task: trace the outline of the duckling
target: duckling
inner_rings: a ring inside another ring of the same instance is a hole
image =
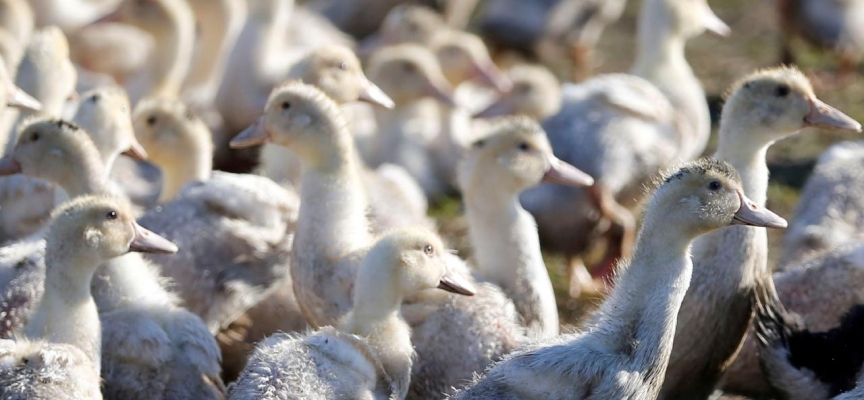
[[[155,50],[146,66],[128,80],[126,87],[133,105],[146,96],[176,98],[181,94],[182,85],[188,74],[192,59],[195,36],[195,17],[187,1],[161,0],[124,0],[115,13],[115,18],[143,30],[153,36]]]
[[[353,306],[338,329],[327,327],[308,335],[278,334],[269,338],[257,348],[241,378],[232,386],[229,399],[248,399],[259,398],[265,394],[290,397],[319,396],[323,398],[371,398],[381,396],[394,399],[404,399],[408,392],[414,353],[410,338],[410,328],[398,313],[403,297],[425,290],[438,288],[461,295],[474,295],[473,287],[448,271],[446,248],[436,235],[422,229],[394,231],[379,239],[365,256],[357,272]],[[273,381],[282,381],[278,386]]]
[[[744,196],[740,178],[732,166],[722,161],[704,159],[686,165],[666,177],[647,206],[633,259],[619,265],[617,282],[610,296],[586,325],[584,333],[566,335],[527,346],[495,365],[466,389],[456,395],[456,399],[593,398],[654,398],[658,395],[671,350],[677,312],[686,291],[694,265],[689,256],[690,244],[700,235],[734,224],[779,228],[786,227],[786,221]]]
[[[104,392],[108,398],[219,398],[224,389],[219,374],[220,355],[215,339],[199,317],[180,307],[177,297],[166,290],[157,266],[136,255],[128,255],[105,262],[97,273],[91,289],[102,319],[103,364]],[[21,172],[53,182],[61,186],[73,197],[105,192],[108,188],[106,174],[95,146],[84,131],[75,125],[64,121],[48,120],[36,120],[26,127],[11,158]]]
[[[263,117],[259,124],[242,133],[231,142],[233,146],[247,146],[269,141],[288,146],[300,156],[304,164],[301,186],[301,203],[292,256],[291,273],[296,297],[306,320],[314,327],[337,323],[351,307],[356,266],[373,242],[372,228],[365,211],[370,201],[361,174],[362,169],[339,107],[316,88],[295,82],[290,82],[274,90]],[[412,394],[432,398],[470,378],[474,372],[482,369],[514,348],[524,337],[513,306],[500,290],[490,285],[479,285],[476,298],[477,308],[448,296],[434,296],[427,294],[406,300],[403,310],[410,325],[419,357],[412,384]],[[463,267],[463,276],[467,274],[467,267]]]
[[[283,188],[264,177],[211,171],[213,150],[210,132],[205,123],[179,101],[145,100],[135,109],[134,126],[142,145],[152,156],[151,160],[164,171],[165,183],[161,206],[146,213],[141,219],[161,234],[181,244],[184,249],[174,257],[157,257],[153,259],[162,267],[162,273],[178,283],[177,290],[189,310],[199,315],[213,333],[227,326],[249,308],[268,296],[288,273],[288,263],[294,224],[297,217],[298,200],[296,192]]]
[[[486,137],[477,141],[467,153],[459,169],[460,186],[465,199],[466,215],[477,262],[475,268],[482,277],[500,286],[513,301],[532,337],[548,338],[558,336],[558,311],[553,289],[540,250],[539,239],[533,218],[518,203],[518,192],[543,181],[556,182],[576,186],[592,185],[594,179],[555,157],[540,125],[526,117],[503,120]]]
[[[23,330],[24,338],[2,341],[3,364],[0,368],[0,397],[11,398],[100,399],[100,321],[96,304],[90,292],[91,281],[98,267],[104,262],[132,251],[143,252],[176,252],[176,246],[137,224],[129,207],[121,201],[106,197],[83,197],[66,204],[57,210],[46,236],[45,264],[45,293],[32,319]]]
[[[621,16],[625,7],[625,0],[561,0],[548,11],[545,25],[540,37],[534,43],[533,49],[544,64],[564,67],[556,70],[569,72],[569,76],[575,81],[580,81],[590,76],[595,66],[595,60],[594,51],[606,26],[615,23]],[[562,64],[561,59],[570,61],[570,65]]]
[[[447,183],[435,171],[433,158],[428,148],[442,130],[437,107],[434,103],[421,102],[424,98],[431,97],[446,104],[455,105],[452,88],[444,76],[433,53],[425,48],[415,44],[406,44],[380,49],[370,60],[368,68],[371,79],[379,83],[381,87],[393,100],[397,107],[392,110],[374,110],[379,131],[374,147],[376,151],[368,161],[373,168],[385,163],[390,163],[404,167],[419,184],[429,198],[438,198],[445,192]]]
[[[68,43],[63,33],[55,27],[50,27],[35,31],[26,49],[15,78],[15,84],[38,101],[41,105],[38,110],[29,111],[24,109],[21,114],[6,112],[0,127],[0,131],[9,133],[6,145],[6,154],[10,152],[16,143],[15,130],[17,126],[23,118],[37,113],[55,117],[62,117],[67,100],[76,95],[74,91],[77,77],[76,71],[69,59],[69,52]]]
[[[351,49],[341,46],[323,46],[310,51],[288,71],[287,78],[299,80],[319,88],[338,104],[343,105],[359,100],[387,108],[394,107],[393,101],[376,85],[365,76],[359,60]],[[264,145],[261,155],[261,169],[264,175],[278,182],[290,182],[296,186],[299,185],[300,161],[290,150],[274,145]],[[264,108],[267,102],[261,102],[260,109]],[[353,129],[355,120],[351,120]]]
[[[211,106],[214,100],[227,66],[229,52],[236,42],[246,18],[246,2],[241,0],[221,0],[217,1],[201,0],[188,0],[189,4],[195,16],[197,24],[196,55],[192,61],[188,78],[184,83],[182,98],[194,107],[199,108]]]
[[[128,97],[123,89],[117,86],[109,86],[95,89],[82,95],[82,101],[72,121],[85,130],[99,151],[102,158],[102,163],[107,171],[111,171],[118,156],[122,154],[141,161],[146,160],[149,155],[136,138],[132,127],[131,114],[131,108]]]
[[[485,108],[474,115],[478,118],[489,118],[501,115],[512,114],[528,116],[542,122],[547,118],[557,114],[562,107],[561,86],[556,78],[549,69],[540,65],[520,64],[512,67],[506,72],[507,76],[512,83],[511,88],[505,95],[500,96]]]
[[[580,256],[597,235],[607,238],[606,257],[595,272],[607,278],[615,259],[629,255],[635,235],[634,217],[631,210],[643,195],[642,185],[657,171],[678,161],[697,158],[705,148],[710,132],[710,119],[703,89],[684,57],[685,42],[710,29],[726,35],[730,30],[711,11],[705,0],[648,0],[643,3],[640,15],[637,56],[630,74],[604,74],[577,85],[566,85],[563,89],[563,106],[557,114],[544,120],[544,125],[557,156],[594,176],[599,183],[586,190],[542,185],[524,192],[522,203],[537,219],[543,243],[551,250],[564,253],[570,259],[571,295],[597,290],[580,277],[587,275]],[[563,219],[561,211],[566,207],[571,209]]]
[[[839,71],[842,76],[854,72],[854,68],[864,54],[864,31],[861,27],[862,18],[864,18],[864,3],[857,1],[781,0],[778,4],[779,18],[782,35],[782,49],[781,58],[783,63],[791,64],[795,63],[795,58],[791,50],[791,43],[796,38],[801,38],[814,45],[834,52],[839,58]]]
[[[682,304],[677,326],[674,346],[662,394],[662,398],[707,398],[745,339],[755,300],[755,289],[760,282],[771,278],[767,263],[767,238],[765,232],[749,228],[740,227],[706,235],[694,243],[692,254],[694,264],[699,266],[692,277],[691,288]],[[769,147],[776,141],[809,127],[853,131],[861,131],[861,125],[841,112],[820,101],[815,95],[808,79],[797,69],[782,67],[757,72],[744,78],[734,86],[723,110],[716,157],[730,162],[741,174],[745,192],[759,205],[765,204],[768,185],[768,170],[765,157]],[[716,322],[722,319],[724,323],[720,326]]]

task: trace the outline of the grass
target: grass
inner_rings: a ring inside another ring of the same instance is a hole
[[[780,35],[774,1],[726,0],[710,0],[712,10],[732,28],[733,34],[727,38],[717,38],[707,34],[690,41],[687,52],[688,60],[704,86],[709,99],[721,101],[723,93],[738,79],[758,69],[777,65],[780,57]],[[817,158],[828,146],[839,141],[859,139],[855,134],[827,132],[812,133],[808,132],[775,144],[767,155],[772,176],[768,196],[768,207],[782,216],[791,218],[798,200],[800,190],[810,173]],[[810,47],[804,43],[795,42],[792,47],[800,68],[811,77],[817,95],[823,100],[858,120],[864,120],[864,80],[856,79],[839,83],[835,77],[836,60],[832,55]],[[597,73],[627,71],[634,60],[636,21],[641,1],[630,0],[621,20],[606,29],[597,52],[600,62]],[[545,259],[555,288],[563,323],[575,325],[599,303],[599,299],[573,299],[568,296],[564,260],[560,257],[546,254]],[[470,256],[470,245],[467,238],[467,226],[462,215],[459,198],[449,198],[433,206],[432,212],[448,241],[464,256]],[[769,265],[774,265],[782,250],[782,231],[769,230]],[[712,154],[716,141],[716,127],[705,155]]]

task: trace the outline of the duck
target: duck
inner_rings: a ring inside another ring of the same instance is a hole
[[[420,4],[407,3],[394,5],[386,11],[380,23],[376,24],[374,33],[366,37],[360,42],[358,50],[363,58],[367,58],[383,47],[401,44],[409,44],[428,45],[433,37],[440,31],[449,30],[441,14],[430,8]],[[343,0],[335,0],[330,3],[337,3]],[[339,6],[343,10],[349,7]],[[354,3],[355,7],[361,3]],[[327,11],[323,12],[327,15]]]
[[[864,226],[860,221],[864,207],[856,193],[860,186],[858,182],[864,183],[864,177],[859,173],[857,167],[864,156],[864,143],[857,141],[843,141],[831,146],[819,157],[813,171],[803,189],[794,215],[790,222],[790,226],[783,239],[783,251],[779,266],[782,271],[788,266],[798,264],[809,258],[853,240],[864,232],[860,227]]]
[[[15,130],[20,122],[25,118],[36,114],[60,117],[64,115],[67,101],[77,96],[75,92],[77,73],[69,58],[69,51],[68,42],[64,34],[57,27],[49,27],[37,30],[33,33],[15,76],[15,84],[40,103],[38,110],[21,109],[21,113],[10,113],[8,109],[4,114],[0,126],[0,131],[8,134],[6,142],[6,155],[12,150],[16,142]]]
[[[511,89],[505,94],[500,96],[490,103],[482,110],[474,114],[475,118],[485,119],[508,114],[521,115],[542,121],[557,114],[562,108],[562,87],[555,75],[547,68],[541,65],[531,64],[517,64],[507,70],[506,74],[511,83]]]
[[[508,399],[527,398],[657,398],[663,381],[662,376],[669,360],[678,309],[687,290],[694,265],[689,256],[689,248],[696,237],[730,225],[739,224],[761,227],[782,228],[787,225],[785,220],[746,197],[739,175],[730,164],[714,159],[702,159],[685,165],[665,177],[647,205],[633,258],[618,265],[617,281],[612,292],[583,328],[583,333],[563,335],[526,346],[495,365],[463,391],[456,394],[455,399],[494,398]]]
[[[440,197],[446,192],[447,182],[436,173],[434,159],[429,147],[442,130],[437,105],[421,101],[428,97],[449,105],[455,105],[452,87],[444,76],[433,53],[426,48],[415,44],[405,44],[383,48],[374,54],[368,65],[368,74],[393,100],[396,106],[393,110],[375,109],[378,131],[373,148],[377,150],[369,158],[370,166],[375,167],[385,163],[402,166],[421,186],[427,198],[435,199]]]
[[[54,213],[51,226],[46,234],[44,295],[32,318],[23,329],[21,338],[0,341],[0,352],[4,361],[0,370],[0,397],[12,398],[102,399],[100,388],[101,341],[100,320],[96,304],[90,292],[91,282],[96,271],[103,262],[130,252],[176,252],[176,246],[137,224],[129,207],[120,200],[102,196],[87,196],[70,201]]]
[[[588,245],[601,235],[607,239],[606,256],[595,269],[595,274],[607,280],[615,259],[629,256],[635,235],[635,219],[631,210],[644,194],[642,187],[656,172],[679,161],[697,158],[705,148],[710,132],[710,119],[703,89],[684,57],[685,42],[711,28],[719,34],[729,34],[729,29],[709,8],[706,1],[648,0],[643,3],[639,19],[637,57],[629,74],[603,74],[579,84],[565,85],[562,89],[562,107],[558,113],[543,121],[557,156],[595,177],[598,183],[587,189],[541,185],[525,192],[522,197],[523,206],[536,217],[543,244],[552,251],[564,254],[568,258],[571,295],[575,297],[603,290],[590,280],[581,257]],[[565,208],[570,208],[565,219],[560,211]]]
[[[137,254],[130,254],[104,262],[94,277],[91,290],[99,311],[102,324],[104,394],[110,398],[160,398],[189,397],[214,399],[223,396],[224,386],[219,375],[220,355],[218,345],[202,319],[181,307],[178,297],[166,289],[158,266]],[[65,120],[40,119],[32,122],[22,131],[22,137],[9,159],[18,166],[18,172],[43,179],[59,185],[73,198],[109,192],[110,187],[97,149],[83,129]],[[29,301],[36,301],[40,295],[35,294]]]
[[[751,319],[757,283],[771,278],[767,263],[767,238],[764,231],[741,227],[708,234],[694,243],[692,253],[694,264],[700,266],[693,275],[690,287],[679,312],[674,346],[661,398],[708,398],[744,341]],[[716,157],[732,164],[741,174],[745,192],[760,206],[767,200],[768,172],[765,156],[770,146],[777,140],[790,136],[807,127],[853,131],[861,131],[860,124],[817,98],[808,79],[796,68],[778,67],[755,72],[741,79],[732,89],[723,109]],[[720,329],[715,322],[721,318],[725,322]]]
[[[240,0],[222,0],[218,1],[196,0],[187,0],[195,16],[197,32],[196,43],[196,54],[192,61],[188,77],[184,82],[181,97],[185,102],[199,109],[212,106],[227,66],[229,53],[237,40],[246,18],[247,2]]]
[[[382,237],[371,247],[358,268],[355,287],[353,307],[338,328],[325,327],[307,335],[299,334],[278,334],[270,337],[256,349],[240,379],[232,386],[229,399],[253,399],[268,395],[291,397],[318,396],[329,399],[346,398],[380,398],[405,399],[408,392],[414,353],[410,337],[410,328],[399,313],[402,298],[417,292],[439,288],[456,294],[470,296],[474,294],[474,288],[458,276],[450,274],[447,263],[447,250],[438,236],[423,229],[393,231]]]
[[[177,291],[188,309],[201,317],[212,333],[217,333],[275,290],[281,280],[287,276],[293,230],[297,217],[299,199],[295,191],[284,188],[264,177],[212,171],[213,146],[208,126],[179,100],[152,99],[141,102],[134,112],[133,125],[142,146],[152,156],[151,161],[162,169],[165,183],[159,207],[150,210],[140,219],[159,233],[179,243],[184,249],[172,257],[155,256],[151,259],[162,267],[162,273],[176,282]]]
[[[33,11],[29,3],[24,0],[5,0],[0,3],[0,28],[10,35],[15,42],[21,45],[29,43],[30,37],[34,29],[34,16]],[[17,63],[12,63],[6,67],[13,65],[17,65]]]
[[[360,100],[374,105],[386,108],[393,108],[394,104],[390,97],[364,75],[360,61],[351,49],[343,46],[330,45],[319,47],[310,51],[291,68],[286,75],[286,80],[298,80],[318,87],[341,106]],[[284,147],[273,145],[265,145],[262,149],[260,158],[262,163],[259,167],[263,174],[278,182],[289,182],[295,186],[300,184],[300,159]],[[350,119],[352,131],[361,122]],[[259,106],[263,111],[265,101]],[[346,114],[354,110],[345,110]]]
[[[834,53],[839,60],[838,70],[841,76],[848,75],[854,72],[855,67],[864,55],[864,31],[859,27],[864,16],[864,4],[854,1],[825,2],[809,0],[784,0],[777,3],[781,32],[781,62],[791,64],[795,62],[795,57],[792,51],[791,44],[797,38],[803,39],[813,45]]]
[[[598,0],[562,0],[552,7],[547,14],[545,26],[539,38],[534,42],[533,50],[545,65],[561,66],[559,71],[569,73],[571,78],[575,81],[583,80],[590,76],[595,66],[595,49],[606,27],[616,22],[621,17],[626,4],[626,0],[614,0],[610,1]],[[561,59],[570,61],[570,65],[562,63]]]
[[[814,316],[811,310],[804,308],[812,315],[801,315],[787,308],[780,296],[784,293],[796,307],[806,294],[795,296],[781,292],[780,284],[787,283],[775,277],[775,282],[766,281],[759,287],[754,325],[761,375],[754,378],[766,380],[768,387],[764,392],[787,399],[821,399],[838,398],[842,395],[852,398],[853,389],[860,387],[858,377],[864,362],[864,355],[857,339],[864,318],[864,309],[861,305],[858,287],[843,288],[842,280],[856,275],[850,271],[860,269],[857,265],[861,250],[859,245],[845,245],[822,256],[807,263],[801,272],[811,277],[821,272],[827,273],[811,283],[814,292],[827,287],[846,289],[837,299],[822,299],[827,301],[826,313],[837,320],[826,326],[827,315]],[[837,310],[829,309],[842,300],[852,300],[859,298],[857,303],[847,304],[842,314]],[[787,276],[794,271],[787,271],[780,274]]]
[[[295,296],[305,319],[312,328],[337,324],[351,308],[353,286],[357,265],[374,241],[373,227],[365,212],[371,201],[361,176],[362,168],[339,106],[317,88],[297,82],[288,82],[274,90],[261,121],[232,139],[232,147],[257,145],[266,142],[278,143],[290,148],[301,157],[304,167],[300,190],[301,200],[292,253],[291,274]],[[451,388],[470,379],[475,371],[481,370],[517,346],[525,337],[513,304],[499,288],[487,283],[477,284],[477,293],[468,304],[457,296],[426,293],[404,299],[403,314],[412,328],[412,337],[418,356],[410,390],[413,398],[435,398]],[[472,279],[466,265],[454,255],[454,270],[466,279]],[[315,261],[328,260],[326,264]]]
[[[577,186],[593,185],[592,178],[554,156],[545,134],[538,123],[527,117],[515,117],[501,122],[467,151],[459,169],[459,181],[465,202],[465,209],[475,260],[474,269],[486,280],[500,286],[513,301],[531,336],[543,339],[559,335],[558,310],[553,289],[540,249],[539,238],[533,218],[521,206],[518,200],[519,192],[542,181],[548,181]]]
[[[129,78],[125,85],[132,104],[136,104],[142,99],[148,97],[158,97],[177,98],[180,94],[191,65],[195,40],[195,16],[187,1],[169,0],[150,0],[146,1],[124,0],[114,12],[107,18],[128,24],[138,28],[153,36],[154,50],[146,65]]]

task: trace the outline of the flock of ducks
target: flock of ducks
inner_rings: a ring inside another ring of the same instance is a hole
[[[635,62],[630,72],[599,75],[577,83],[559,83],[556,74],[585,79],[593,68],[595,46],[605,26],[622,15],[624,1],[485,1],[477,18],[487,41],[531,52],[548,66],[521,63],[501,70],[481,37],[463,29],[477,1],[446,1],[443,14],[423,6],[372,1],[211,0],[0,0],[0,222],[0,399],[708,399],[717,389],[739,395],[796,399],[855,399],[864,396],[864,350],[858,334],[864,321],[864,269],[861,143],[838,143],[821,157],[788,229],[778,273],[769,266],[766,228],[787,228],[787,221],[766,208],[768,185],[767,150],[778,140],[815,129],[861,132],[861,124],[818,99],[808,78],[793,66],[755,71],[731,87],[721,114],[716,154],[703,159],[712,127],[704,90],[684,55],[686,42],[708,30],[726,36],[731,31],[702,0],[642,0]],[[820,14],[809,13],[816,0],[783,0],[784,37],[800,35],[840,52],[842,68],[863,54],[856,2],[819,3]],[[564,332],[543,250],[566,256],[571,296],[605,292],[606,299],[576,332]],[[473,255],[467,260],[449,249],[429,215],[430,205],[459,193]],[[603,255],[589,273],[586,263],[599,242]]]

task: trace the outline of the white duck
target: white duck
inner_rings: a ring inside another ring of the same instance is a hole
[[[558,310],[553,289],[540,249],[539,239],[533,217],[522,208],[518,200],[519,192],[542,181],[554,182],[577,186],[593,185],[593,179],[555,157],[543,131],[537,123],[527,118],[511,118],[498,123],[486,137],[477,141],[466,153],[459,170],[459,181],[465,201],[465,210],[476,261],[475,270],[485,279],[500,286],[514,302],[531,336],[546,338],[557,336],[559,331]]]
[[[767,263],[767,234],[763,231],[742,226],[707,235],[694,243],[692,254],[694,264],[698,266],[692,278],[691,287],[681,306],[672,354],[662,394],[663,398],[707,398],[742,344],[751,320],[756,288],[760,281],[771,278]],[[777,140],[790,136],[807,127],[861,131],[861,125],[837,110],[818,100],[807,78],[795,68],[774,68],[755,73],[742,79],[733,89],[723,109],[718,146],[716,157],[732,164],[741,174],[745,192],[760,206],[765,204],[768,186],[768,170],[765,157],[769,147]]]
[[[195,41],[195,17],[188,3],[184,0],[124,0],[119,7],[109,18],[132,25],[152,35],[154,42],[154,49],[147,63],[133,75],[125,85],[133,105],[146,96],[177,98],[180,94],[191,65]]]
[[[679,160],[688,160],[699,156],[706,146],[710,132],[710,119],[703,89],[684,57],[685,42],[708,29],[727,35],[729,28],[713,14],[705,0],[649,0],[643,2],[638,27],[638,44],[636,60],[630,74],[605,74],[576,85],[568,85],[563,88],[563,106],[560,112],[543,122],[557,156],[595,177],[599,183],[586,190],[542,185],[527,191],[522,198],[524,206],[537,218],[542,240],[548,247],[569,257],[571,266],[571,293],[577,295],[586,282],[573,279],[585,275],[580,257],[599,230],[608,239],[607,255],[598,272],[607,277],[616,258],[630,254],[636,227],[631,210],[644,194],[642,187],[657,171]],[[598,227],[606,219],[613,225],[604,231]]]
[[[112,12],[124,0],[30,0],[30,4],[33,9],[37,27],[56,26],[68,33],[74,32],[80,28],[97,20]]]
[[[399,310],[403,298],[424,290],[439,288],[462,295],[474,295],[473,287],[448,271],[447,258],[448,251],[436,234],[421,229],[396,231],[383,237],[369,250],[358,269],[354,294],[354,306],[337,329],[326,327],[307,335],[278,334],[269,338],[256,349],[240,379],[232,386],[229,399],[258,399],[265,395],[287,397],[317,397],[329,399],[352,398],[378,398],[405,399],[408,393],[414,354],[410,336],[410,326],[400,317]]]
[[[362,177],[362,168],[353,147],[353,141],[339,107],[314,87],[293,82],[275,89],[261,122],[232,140],[232,146],[252,145],[270,141],[288,146],[300,156],[304,163],[301,191],[301,205],[293,251],[292,275],[294,291],[306,319],[313,326],[321,326],[338,322],[351,307],[354,277],[357,265],[372,243],[371,227],[365,211],[370,201]],[[474,371],[481,370],[494,360],[513,349],[524,336],[518,324],[513,306],[499,290],[489,285],[480,285],[476,298],[477,308],[449,296],[422,296],[416,299],[408,299],[406,318],[413,327],[414,342],[419,355],[411,391],[416,395],[437,396],[470,377]]]
[[[415,44],[404,44],[383,48],[375,53],[370,60],[368,67],[370,77],[392,98],[396,106],[393,110],[376,109],[375,114],[378,127],[378,133],[373,146],[375,152],[368,161],[374,167],[386,163],[391,163],[404,167],[419,184],[429,198],[439,198],[445,191],[448,183],[438,175],[435,169],[434,159],[429,149],[430,144],[434,142],[442,130],[439,110],[436,104],[422,101],[429,96],[446,104],[455,105],[451,86],[444,76],[434,55],[430,50]]]
[[[613,292],[587,324],[583,333],[571,334],[527,346],[494,366],[465,390],[456,395],[456,399],[523,399],[654,398],[658,395],[671,350],[678,309],[687,290],[690,277],[694,266],[689,257],[689,248],[695,237],[732,224],[774,227],[786,227],[786,221],[764,208],[757,206],[743,194],[740,179],[731,165],[721,161],[707,159],[688,164],[665,178],[648,203],[633,258],[619,266],[620,272]]]
[[[95,302],[90,292],[91,282],[98,267],[104,262],[132,251],[177,251],[173,244],[138,225],[131,210],[121,201],[105,197],[84,197],[66,204],[56,212],[53,222],[46,236],[45,264],[45,293],[32,319],[23,330],[24,337],[0,342],[0,355],[3,361],[0,371],[0,397],[9,398],[101,399],[100,358],[101,344],[100,320]]]
[[[169,398],[190,396],[196,398],[219,398],[224,389],[219,375],[219,350],[214,338],[200,318],[180,307],[175,296],[165,289],[157,267],[137,255],[128,255],[106,262],[93,279],[92,291],[99,309],[103,332],[102,341],[104,345],[102,375],[105,380],[104,389],[106,396],[121,398]],[[17,165],[22,173],[50,181],[62,187],[73,197],[105,192],[108,187],[107,176],[95,146],[84,131],[69,122],[50,120],[37,120],[26,127],[13,154],[6,159]],[[33,294],[36,299],[42,294]]]
[[[166,186],[163,190],[162,204],[141,218],[161,234],[179,243],[183,249],[176,256],[155,258],[165,276],[171,277],[178,285],[178,292],[187,307],[202,318],[213,333],[227,326],[248,309],[270,294],[288,273],[287,261],[290,253],[294,224],[297,218],[298,200],[295,191],[285,189],[263,177],[211,171],[213,148],[210,131],[202,120],[198,118],[179,101],[147,100],[138,105],[134,114],[134,126],[142,145],[152,156],[151,160],[162,169]]]
[[[0,2],[0,26],[15,42],[21,46],[25,46],[29,41],[34,28],[34,19],[33,10],[26,0],[4,0]],[[6,60],[11,62],[6,66],[17,66],[17,60]]]

